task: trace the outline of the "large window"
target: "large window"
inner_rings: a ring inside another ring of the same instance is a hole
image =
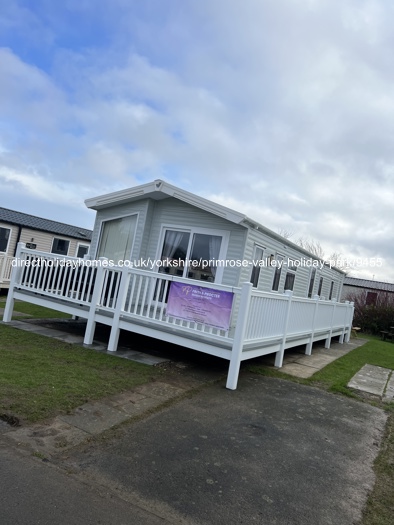
[[[162,265],[159,269],[160,272],[203,281],[212,282],[217,281],[217,273],[219,268],[216,262],[220,257],[221,251],[223,247],[223,235],[219,235],[194,231],[183,231],[168,229],[165,232],[163,245],[161,253],[161,261]]]
[[[8,228],[0,227],[0,252],[7,252],[10,235],[11,230]]]
[[[115,262],[116,265],[119,261],[130,260],[131,252],[134,238],[137,220],[137,215],[132,215],[103,222],[97,257],[104,257]]]
[[[261,247],[256,245],[254,251],[254,255],[252,263],[253,264],[250,282],[251,282],[254,288],[258,287],[259,280],[261,268],[261,264],[260,264],[263,260],[264,249]]]
[[[52,246],[51,253],[60,255],[67,256],[70,242],[71,241],[59,238],[54,238],[53,241]]]

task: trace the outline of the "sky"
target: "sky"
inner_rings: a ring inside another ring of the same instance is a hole
[[[394,1],[388,0],[61,0],[0,0],[0,206],[82,227],[93,228],[95,212],[86,208],[85,199],[160,179],[244,213],[274,231],[290,233],[293,243],[300,238],[319,241],[327,257],[335,251],[352,264],[350,276],[394,282]]]

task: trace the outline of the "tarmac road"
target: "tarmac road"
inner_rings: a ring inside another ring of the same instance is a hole
[[[31,456],[22,455],[10,448],[0,445],[0,525],[7,525],[168,525],[167,521],[149,512],[124,501],[109,491],[104,489],[98,490]]]
[[[81,475],[113,490],[122,498],[174,523],[217,525],[245,524],[280,525],[352,525],[360,519],[362,510],[374,482],[372,466],[378,450],[386,419],[384,412],[378,408],[295,383],[243,373],[237,391],[232,392],[217,384],[209,386],[194,396],[135,423],[125,426],[108,442],[93,443],[84,449],[71,451],[65,465],[79,471]]]

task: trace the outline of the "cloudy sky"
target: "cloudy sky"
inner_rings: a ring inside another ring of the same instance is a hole
[[[354,269],[350,275],[394,282],[394,1],[388,0],[61,0],[0,0],[0,206],[88,228],[93,226],[94,212],[85,208],[84,199],[160,178],[249,215],[275,231],[291,231],[294,242],[300,237],[319,240],[327,255],[335,251],[352,260],[364,259],[362,267]],[[377,258],[383,260],[380,267],[372,267]]]

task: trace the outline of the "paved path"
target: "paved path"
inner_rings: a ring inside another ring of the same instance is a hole
[[[377,396],[384,401],[394,401],[394,375],[393,370],[374,365],[366,364],[356,373],[348,384],[348,387]]]

